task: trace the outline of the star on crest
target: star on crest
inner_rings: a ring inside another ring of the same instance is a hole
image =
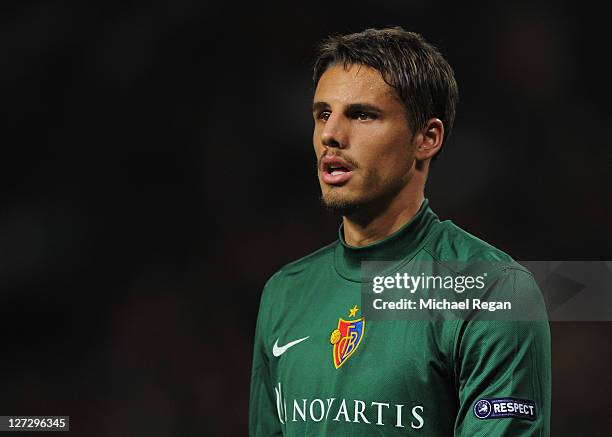
[[[356,304],[354,307],[349,310],[349,317],[355,317],[357,312],[359,311],[359,309]]]

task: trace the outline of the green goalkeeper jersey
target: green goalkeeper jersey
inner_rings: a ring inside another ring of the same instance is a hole
[[[457,261],[492,261],[496,267],[488,275],[495,278],[486,292],[493,297],[498,290],[530,296],[534,305],[544,308],[538,287],[531,274],[507,255],[464,231],[448,221],[440,221],[425,200],[418,213],[398,231],[381,241],[362,247],[351,247],[344,242],[342,226],[337,241],[281,269],[269,279],[262,294],[255,337],[251,380],[249,430],[251,436],[382,436],[403,435],[428,436],[548,436],[550,417],[550,331],[546,318],[530,321],[478,320],[478,317],[443,321],[425,320],[372,320],[362,315],[362,261],[394,260],[405,266],[418,260],[434,265]]]

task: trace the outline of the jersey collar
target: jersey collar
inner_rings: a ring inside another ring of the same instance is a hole
[[[399,264],[413,257],[426,241],[434,224],[439,221],[438,216],[430,209],[428,199],[425,199],[416,215],[398,230],[386,238],[368,245],[359,247],[349,246],[344,240],[343,224],[339,228],[339,244],[336,245],[334,253],[334,266],[337,273],[346,279],[356,282],[362,282],[367,279],[362,277],[361,266],[362,261],[386,261]]]

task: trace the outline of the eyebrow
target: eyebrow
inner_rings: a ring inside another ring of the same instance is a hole
[[[345,112],[349,113],[354,112],[367,112],[382,113],[383,111],[382,109],[374,105],[366,103],[352,103],[345,108]],[[320,101],[318,102],[314,102],[312,108],[313,113],[330,108],[330,105],[326,102]]]
[[[314,102],[312,106],[312,111],[313,113],[321,111],[329,108],[329,104],[325,102],[319,101],[318,102]]]

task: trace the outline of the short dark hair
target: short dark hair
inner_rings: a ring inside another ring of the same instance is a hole
[[[458,99],[458,87],[451,67],[438,50],[420,35],[397,26],[379,29],[370,28],[358,33],[329,36],[320,44],[314,66],[313,80],[315,88],[323,74],[331,65],[342,63],[346,69],[353,64],[366,65],[379,71],[385,82],[395,89],[397,95],[405,106],[409,125],[413,132],[423,128],[428,118],[437,117],[443,122],[445,129],[445,142],[450,134],[455,116],[455,110]]]

